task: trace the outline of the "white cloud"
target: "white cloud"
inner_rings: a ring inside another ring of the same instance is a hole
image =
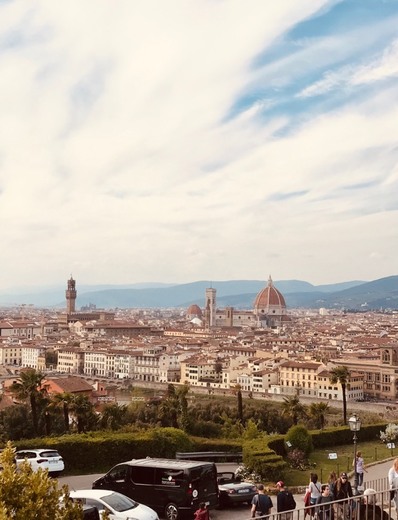
[[[359,277],[348,261],[355,251],[366,252],[363,242],[370,240],[381,258],[388,258],[390,225],[380,233],[376,228],[386,208],[377,208],[372,196],[377,188],[362,191],[359,197],[345,186],[369,182],[397,184],[392,164],[397,107],[395,86],[373,92],[372,96],[333,111],[295,118],[295,113],[271,113],[281,103],[277,95],[254,101],[232,119],[226,116],[248,88],[268,80],[288,86],[294,57],[281,58],[256,71],[252,61],[295,24],[307,18],[328,2],[308,0],[293,4],[288,0],[276,3],[228,1],[118,2],[118,6],[99,0],[63,4],[39,1],[26,8],[20,3],[7,3],[0,8],[0,61],[0,97],[1,128],[0,151],[0,236],[4,258],[0,288],[23,283],[62,283],[71,271],[82,283],[116,283],[146,281],[183,282],[197,279],[266,278],[271,271],[276,279],[303,277],[315,283]],[[360,68],[352,64],[313,83],[320,90],[393,74],[394,45],[377,60],[373,57]],[[303,44],[295,74],[308,62],[308,73],[320,69],[321,51]],[[344,55],[344,45],[334,37],[319,40]],[[345,264],[335,265],[332,260],[341,238]],[[364,266],[363,278],[379,277],[376,263]],[[380,276],[391,274],[393,261],[384,260],[380,265]],[[369,160],[369,148],[380,151]],[[367,214],[358,217],[366,204]],[[389,223],[396,217],[390,209]]]

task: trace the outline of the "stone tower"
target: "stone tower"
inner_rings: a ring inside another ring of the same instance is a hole
[[[76,288],[76,283],[72,276],[71,277],[67,282],[66,298],[67,314],[70,314],[75,312],[75,306],[77,293]]]
[[[215,324],[216,302],[216,289],[212,288],[206,288],[206,306],[205,304],[206,312],[206,323],[208,327],[213,327]]]

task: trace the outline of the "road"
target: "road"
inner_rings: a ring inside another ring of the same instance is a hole
[[[392,465],[392,459],[366,467],[368,471],[365,475],[364,483],[365,487],[369,487],[373,488],[377,491],[388,488],[387,477],[388,471]],[[243,504],[226,509],[212,511],[211,516],[212,520],[250,520],[250,506]],[[103,474],[90,474],[92,475],[68,476],[58,478],[60,485],[67,484],[70,489],[91,489],[92,482]],[[218,471],[233,471],[237,468],[236,464],[225,463],[221,464],[217,464]],[[297,508],[303,507],[303,493],[294,495],[297,504]],[[275,507],[276,505],[276,497],[272,496]],[[286,483],[288,486],[288,478],[286,478]],[[274,506],[273,512],[277,511]]]

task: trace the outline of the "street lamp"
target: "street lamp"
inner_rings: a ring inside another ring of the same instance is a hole
[[[357,432],[359,432],[361,427],[361,422],[359,418],[356,414],[353,414],[348,421],[350,429],[353,433],[354,453],[354,486],[353,484],[354,491],[354,495],[357,495],[358,485],[357,461],[357,455],[356,457],[357,449]]]

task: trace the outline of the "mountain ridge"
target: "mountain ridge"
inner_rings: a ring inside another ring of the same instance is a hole
[[[77,308],[91,303],[100,308],[155,308],[168,307],[185,308],[194,302],[204,308],[206,287],[214,287],[217,291],[217,303],[219,307],[230,306],[237,308],[248,309],[252,308],[256,296],[267,284],[267,280],[237,280],[215,281],[201,280],[183,284],[172,284],[152,283],[119,285],[115,284],[91,285],[77,285]],[[357,280],[316,286],[308,282],[296,279],[275,281],[274,285],[284,296],[288,308],[321,308],[365,310],[384,308],[398,309],[398,276],[395,275],[367,282]],[[36,292],[32,291],[26,294],[0,294],[0,306],[30,305],[60,308],[65,307],[65,288],[49,288]]]

